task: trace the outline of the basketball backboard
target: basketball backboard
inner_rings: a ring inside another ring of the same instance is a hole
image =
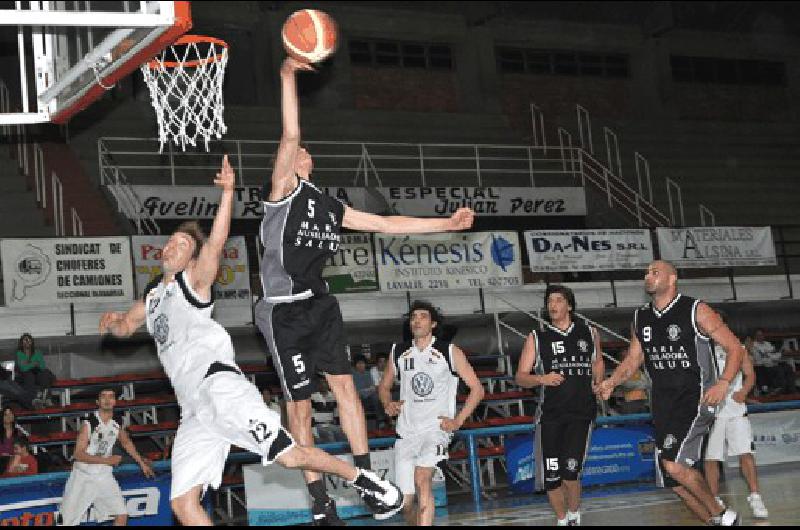
[[[192,27],[189,1],[142,1],[138,2],[82,1],[16,2],[14,9],[0,9],[0,25],[6,34],[16,31],[19,67],[15,72],[0,72],[5,82],[0,94],[0,124],[65,123],[74,115],[102,96],[105,91],[172,43]],[[19,78],[18,84],[11,79],[12,75]]]

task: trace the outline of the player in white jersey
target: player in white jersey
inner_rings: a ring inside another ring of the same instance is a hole
[[[410,525],[431,526],[434,518],[434,500],[432,485],[435,468],[440,461],[448,459],[448,448],[453,432],[457,431],[470,416],[484,396],[484,389],[462,350],[455,345],[436,339],[434,329],[442,323],[439,313],[429,302],[415,301],[409,314],[409,324],[413,338],[411,342],[394,345],[379,386],[379,396],[388,415],[398,416],[397,427],[398,440],[395,445],[395,470],[397,482],[405,497],[404,517]],[[471,389],[465,405],[456,415],[456,400],[459,378]],[[391,392],[396,377],[400,382],[400,401],[392,401]],[[417,506],[415,511],[413,499],[416,492]]]
[[[108,331],[119,337],[128,337],[145,322],[156,343],[159,357],[174,388],[181,410],[181,421],[173,445],[171,505],[180,522],[185,525],[212,525],[212,521],[202,508],[200,500],[208,486],[219,488],[225,463],[231,444],[261,455],[264,466],[276,462],[286,467],[333,474],[344,479],[361,494],[370,498],[377,518],[388,518],[402,508],[402,495],[399,488],[370,472],[358,469],[320,450],[296,445],[290,434],[281,426],[280,415],[268,408],[257,389],[242,373],[236,364],[231,339],[226,330],[212,319],[213,301],[212,288],[229,231],[235,184],[234,173],[226,157],[214,183],[224,189],[211,232],[207,240],[196,223],[183,223],[170,238],[162,252],[163,277],[147,286],[144,299],[136,302],[127,313],[107,313],[100,320],[100,333]]]
[[[100,521],[114,516],[114,526],[125,526],[128,519],[126,505],[119,486],[113,475],[113,467],[119,464],[122,457],[112,453],[117,442],[137,463],[146,477],[151,478],[155,476],[148,462],[140,456],[121,421],[114,417],[113,411],[116,404],[115,392],[111,389],[104,389],[99,392],[97,402],[99,409],[83,418],[76,445],[73,468],[66,485],[60,510],[62,525],[67,526],[74,526],[79,524],[90,506],[94,506]]]
[[[752,427],[747,415],[746,398],[756,383],[755,371],[749,354],[745,354],[742,359],[741,370],[734,378],[724,400],[721,404],[713,427],[708,437],[705,455],[705,475],[711,490],[720,505],[724,505],[719,496],[719,486],[720,462],[725,462],[725,447],[729,456],[739,456],[740,468],[751,493],[747,498],[754,516],[760,519],[768,518],[768,511],[759,492],[759,486],[754,454]],[[722,372],[726,366],[727,354],[723,348],[715,346],[715,355],[718,368]]]

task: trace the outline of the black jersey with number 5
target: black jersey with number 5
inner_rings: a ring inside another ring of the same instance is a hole
[[[653,383],[654,390],[693,387],[707,388],[716,381],[717,373],[711,340],[699,330],[696,320],[697,307],[700,301],[691,297],[679,294],[660,312],[652,303],[636,310],[634,317],[634,329],[643,351],[646,368]]]
[[[299,179],[299,184],[291,194],[279,201],[264,201],[264,213],[260,233],[264,248],[261,266],[261,278],[265,300],[273,303],[288,302],[328,293],[328,287],[322,276],[323,267],[328,257],[339,249],[340,232],[346,206],[338,200],[327,195],[307,180]]]
[[[536,418],[537,422],[547,422],[570,421],[587,419],[592,420],[596,417],[596,400],[592,390],[592,367],[597,353],[592,329],[583,322],[573,322],[567,330],[563,331],[547,324],[542,331],[533,331],[537,353],[534,371],[538,376],[556,372],[564,376],[564,381],[558,386],[541,386],[540,402]]]

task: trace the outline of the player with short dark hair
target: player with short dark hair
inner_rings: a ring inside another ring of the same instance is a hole
[[[538,490],[546,490],[551,505],[556,515],[558,526],[577,526],[581,524],[580,504],[581,494],[580,477],[590,444],[592,428],[597,411],[594,391],[604,375],[604,365],[599,336],[596,329],[574,318],[576,304],[573,290],[561,285],[549,285],[545,293],[545,312],[550,323],[543,325],[540,331],[531,331],[524,345],[515,378],[516,383],[525,388],[540,387],[540,399],[535,418],[536,485]]]
[[[432,486],[435,467],[448,458],[448,449],[452,436],[471,415],[484,396],[484,389],[462,350],[457,345],[437,339],[435,332],[442,319],[438,311],[430,303],[414,302],[409,313],[409,326],[414,340],[393,345],[388,362],[379,386],[380,399],[387,414],[398,417],[397,428],[398,439],[395,444],[395,472],[397,482],[405,497],[404,515],[407,523],[412,525],[429,526],[433,524],[435,507]],[[459,380],[463,380],[470,390],[467,400],[461,411],[456,414],[456,400]],[[400,384],[400,401],[392,401],[391,393],[396,378]],[[418,503],[414,507],[414,495]]]
[[[744,354],[744,347],[716,313],[704,302],[679,293],[677,286],[678,277],[676,268],[669,262],[659,260],[649,264],[645,277],[645,290],[651,298],[651,302],[635,311],[629,353],[609,378],[601,383],[597,393],[607,400],[615,387],[631,377],[643,362],[652,381],[652,413],[655,430],[658,483],[671,488],[702,521],[716,526],[732,526],[739,523],[738,513],[718,505],[705,479],[696,468],[701,465],[703,441],[714,421],[717,407],[725,397],[733,379],[739,371]],[[718,375],[711,343],[719,344],[728,355],[723,376]]]
[[[122,457],[113,453],[117,442],[137,463],[146,477],[153,478],[155,475],[148,461],[141,457],[126,430],[123,420],[113,414],[116,403],[116,393],[113,389],[107,388],[100,390],[96,402],[99,409],[83,418],[75,448],[73,469],[66,484],[60,509],[62,523],[66,526],[74,526],[80,523],[90,506],[94,505],[100,521],[113,516],[115,526],[126,526],[128,517],[127,508],[119,485],[113,474],[113,468],[121,463]]]
[[[338,250],[342,227],[358,231],[404,234],[465,230],[472,226],[474,212],[467,208],[460,209],[449,218],[426,219],[398,216],[384,217],[356,210],[329,196],[310,182],[314,162],[307,150],[301,146],[296,78],[297,70],[313,70],[309,65],[288,57],[281,67],[283,131],[270,181],[263,188],[264,216],[259,234],[264,248],[261,264],[261,275],[264,297],[256,307],[256,320],[273,358],[287,401],[287,414],[291,432],[299,444],[313,446],[311,396],[314,392],[317,373],[324,374],[339,406],[342,427],[348,439],[356,464],[363,468],[371,467],[364,410],[353,382],[345,341],[342,317],[337,299],[329,294],[328,286],[322,277],[322,269],[328,258]],[[312,499],[315,524],[323,525],[340,523],[332,498],[328,496],[321,475],[306,471],[305,476]],[[365,502],[373,504],[374,498],[364,497]]]

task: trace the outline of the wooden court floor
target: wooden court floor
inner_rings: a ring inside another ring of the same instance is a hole
[[[701,522],[694,518],[672,492],[655,488],[651,485],[604,487],[591,488],[585,492],[582,508],[583,526],[700,526]],[[726,469],[727,480],[722,484],[721,497],[742,515],[742,525],[760,525],[800,526],[800,464],[765,466],[759,469],[761,492],[769,512],[769,520],[754,519],[746,500],[747,488],[737,469],[731,468]],[[554,526],[555,520],[544,495],[533,495],[529,497],[507,496],[500,491],[497,500],[484,502],[483,511],[477,513],[471,503],[458,503],[437,511],[435,526]],[[396,517],[388,524],[394,526],[403,525]]]

